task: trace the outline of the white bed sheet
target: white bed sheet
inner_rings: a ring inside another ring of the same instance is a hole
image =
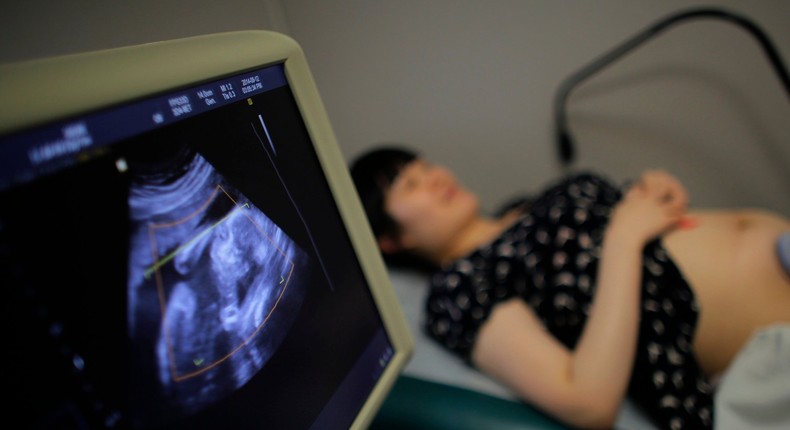
[[[485,374],[467,366],[462,360],[445,350],[424,334],[420,325],[428,280],[425,274],[418,271],[397,268],[399,269],[390,269],[390,278],[414,337],[415,341],[414,355],[403,371],[406,375],[469,389],[510,400],[517,400],[516,395],[508,388]],[[621,409],[616,425],[617,430],[659,430],[656,426],[647,420],[641,412],[630,402],[626,401]]]

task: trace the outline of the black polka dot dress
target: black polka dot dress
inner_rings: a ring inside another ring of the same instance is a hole
[[[603,233],[613,206],[622,196],[621,191],[599,176],[586,173],[572,176],[547,189],[521,218],[496,240],[434,274],[426,304],[425,329],[430,336],[471,364],[471,349],[479,329],[486,320],[495,304],[516,297],[523,299],[535,312],[549,331],[567,347],[574,348],[587,317],[593,296]],[[692,291],[658,240],[644,248],[640,324],[636,359],[628,391],[634,402],[663,429],[712,429],[712,389],[698,365],[690,347],[699,311]]]

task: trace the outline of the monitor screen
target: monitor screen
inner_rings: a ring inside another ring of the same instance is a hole
[[[341,429],[366,427],[412,353],[413,344],[300,47],[291,38],[272,32],[248,31],[205,36],[0,66],[0,256],[0,277],[5,293],[2,316],[6,335],[2,366],[6,421],[37,429]]]

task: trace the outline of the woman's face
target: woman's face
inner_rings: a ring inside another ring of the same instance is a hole
[[[416,159],[405,166],[396,178],[387,192],[385,200],[385,210],[396,222],[401,227],[400,246],[403,250],[414,252],[429,258],[441,257],[441,253],[446,250],[451,241],[465,224],[476,217],[479,209],[479,203],[477,197],[459,184],[451,172],[443,166],[432,164],[422,159]]]

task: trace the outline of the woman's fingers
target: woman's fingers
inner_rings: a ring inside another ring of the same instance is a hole
[[[677,178],[662,170],[648,170],[642,176],[639,186],[647,193],[655,198],[661,205],[668,205],[668,209],[680,209],[684,210],[688,202],[688,196],[686,190]]]
[[[636,182],[632,184],[625,194],[623,204],[619,212],[623,215],[620,219],[625,219],[634,231],[640,230],[651,236],[659,235],[667,231],[678,227],[687,210],[688,194],[685,188],[677,178],[663,170],[649,170],[644,172]]]

